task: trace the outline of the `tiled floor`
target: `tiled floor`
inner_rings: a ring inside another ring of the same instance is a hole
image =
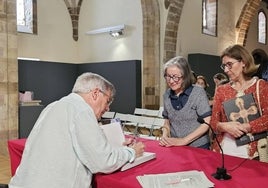
[[[10,181],[11,175],[10,162],[9,157],[1,155],[0,156],[0,184],[6,184]]]

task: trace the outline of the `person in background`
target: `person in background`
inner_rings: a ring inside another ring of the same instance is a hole
[[[211,95],[207,92],[207,87],[208,89],[209,85],[207,82],[205,77],[201,75],[197,76],[197,78],[196,85],[201,86],[206,92],[209,102],[210,105],[212,105],[212,99],[213,99]]]
[[[217,73],[213,76],[213,80],[215,84],[215,91],[216,89],[219,85],[222,85],[229,82],[228,78],[225,74],[221,73]]]
[[[240,157],[252,159],[259,155],[257,148],[257,140],[241,146],[236,146],[235,138],[239,138],[246,133],[259,133],[268,130],[268,102],[267,98],[268,88],[268,83],[263,80],[259,80],[259,91],[260,103],[256,103],[261,106],[262,116],[247,123],[241,123],[237,121],[233,121],[229,122],[225,114],[224,108],[222,104],[226,101],[243,95],[252,93],[256,102],[257,102],[256,85],[258,78],[253,76],[257,72],[258,66],[254,64],[254,60],[250,53],[242,46],[238,45],[234,45],[225,49],[221,56],[221,60],[222,62],[221,67],[228,76],[230,80],[230,82],[226,84],[218,86],[218,87],[214,96],[214,102],[212,110],[212,115],[210,124],[216,133],[216,136],[222,147],[224,154]],[[217,152],[220,152],[220,149],[216,142],[213,142],[212,149]]]
[[[192,83],[195,84],[197,80],[197,76],[195,72],[193,71],[191,71],[192,75]]]
[[[115,93],[115,89],[112,84],[100,75],[92,73],[84,73],[77,78],[72,90],[72,93],[50,104],[43,110],[33,128],[27,140],[25,148],[20,165],[9,183],[9,188],[47,188],[51,187],[60,188],[89,188],[91,184],[92,175],[96,173],[110,173],[118,169],[126,163],[132,161],[137,157],[142,155],[144,150],[144,144],[140,142],[134,143],[127,142],[126,145],[132,144],[128,147],[124,146],[116,148],[109,144],[102,130],[99,126],[98,121],[104,113],[109,110],[109,107],[113,100]]]
[[[228,77],[224,74],[222,73],[217,73],[213,76],[213,80],[215,84],[215,88],[214,95],[216,91],[216,90],[219,85],[222,85],[228,83],[229,81]],[[211,101],[210,99],[210,103],[212,107],[213,106],[214,100],[213,101],[214,97],[213,96]]]
[[[210,121],[211,109],[209,105],[207,96],[205,90],[199,86],[193,85],[192,74],[190,66],[185,58],[179,56],[172,59],[165,63],[164,68],[164,76],[166,81],[169,88],[163,96],[164,109],[162,114],[165,119],[165,123],[162,127],[163,134],[159,142],[160,145],[165,147],[176,146],[180,146],[184,145],[196,147],[209,149],[210,145],[210,140],[208,135],[208,131],[209,127],[205,124],[201,124],[197,121],[198,117],[204,118],[208,122]]]
[[[257,73],[256,72],[255,76],[259,76],[258,77],[267,81],[268,81],[268,57],[265,51],[261,49],[256,49],[252,51],[252,55],[254,59],[256,65],[260,65],[259,66]]]

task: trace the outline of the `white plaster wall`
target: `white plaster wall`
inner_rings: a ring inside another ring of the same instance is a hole
[[[134,59],[142,59],[143,54],[142,41],[142,17],[140,1],[124,0],[84,0],[82,4],[79,21],[79,38],[77,42],[73,40],[72,33],[72,26],[71,19],[63,0],[62,1],[46,0],[46,1],[37,1],[38,21],[38,34],[34,35],[22,33],[18,33],[18,57],[24,57],[37,58],[46,61],[51,61],[73,63],[111,61],[116,61]],[[91,36],[85,34],[86,31],[103,27],[118,25],[120,24],[126,24],[125,35],[121,38],[117,39],[113,38],[108,34],[102,34]]]
[[[78,44],[73,40],[72,33],[72,25],[69,13],[68,12],[66,6],[63,1],[48,0],[42,1],[37,1],[37,8],[38,16],[37,14],[38,26],[38,34],[36,35],[21,33],[18,34],[18,57],[24,57],[37,58],[46,61],[51,61],[71,63],[78,62],[77,49]]]
[[[81,8],[79,22],[79,38],[77,42],[73,40],[71,19],[63,0],[57,1],[51,0],[37,1],[38,15],[38,35],[18,33],[18,57],[25,57],[38,58],[45,61],[51,61],[72,63],[89,62],[116,61],[130,59],[143,59],[142,17],[141,2],[137,0],[84,0]],[[234,0],[218,0],[219,5],[218,10],[218,37],[206,35],[201,33],[202,9],[201,1],[191,0],[186,0],[184,5],[179,25],[177,47],[177,54],[187,57],[189,53],[202,53],[216,55],[220,55],[223,49],[229,45],[235,43],[236,36],[235,27],[239,16],[246,0],[232,1]],[[124,37],[117,39],[112,38],[107,34],[102,34],[91,36],[85,34],[86,31],[103,27],[117,25],[119,24],[126,24],[126,29]],[[246,47],[250,50],[254,49],[258,47],[268,50],[266,45],[259,44],[256,39],[257,29],[256,15],[248,32],[248,37]],[[161,57],[160,61],[163,61],[163,49],[164,29],[166,25],[166,21],[167,11],[164,7],[164,0],[158,0],[160,9],[161,32],[160,43]],[[266,6],[265,11],[267,12]]]
[[[134,59],[142,59],[143,55],[143,51],[142,32],[142,16],[141,5],[140,1],[136,0],[90,0],[84,0],[82,5],[80,14],[79,31],[79,49],[78,53],[79,61],[84,62],[92,62],[115,61]],[[103,27],[120,25],[125,23],[126,27],[123,37],[117,38],[112,38],[108,33],[92,35],[86,35],[85,33],[90,30],[98,29]]]
[[[220,55],[224,49],[231,45],[236,43],[236,32],[235,27],[244,3],[240,3],[244,0],[235,1],[229,0],[225,1],[223,0],[219,0],[218,3],[218,39],[219,39],[217,48],[218,48],[217,52],[219,52],[214,55]]]
[[[203,34],[201,29],[202,23],[202,1],[191,0],[187,0],[184,4],[183,11],[182,9],[182,14],[179,25],[178,37],[177,46],[177,50],[178,54],[187,58],[188,54],[191,53],[217,54],[217,48],[218,38],[216,37],[211,36]]]
[[[218,23],[217,37],[212,36],[208,35],[202,33],[202,1],[190,0],[185,1],[179,26],[178,34],[177,49],[177,53],[187,58],[189,53],[201,53],[215,55],[220,55],[223,50],[228,46],[235,43],[236,39],[235,26],[239,17],[241,11],[246,0],[232,1],[234,0],[218,0],[218,14],[217,25]]]

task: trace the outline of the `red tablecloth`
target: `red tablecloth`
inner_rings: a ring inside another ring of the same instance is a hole
[[[215,179],[210,175],[216,172],[216,168],[222,166],[222,159],[220,154],[208,150],[184,146],[166,148],[159,146],[157,141],[147,140],[145,142],[147,151],[156,152],[156,159],[140,165],[136,167],[123,172],[119,171],[112,174],[104,175],[106,174],[97,174],[95,177],[95,183],[97,188],[142,188],[136,178],[138,175],[153,174],[176,172],[192,170],[199,170],[204,172],[211,181],[215,183],[215,188],[249,188],[262,187],[268,183],[268,163],[264,163],[256,161],[238,158],[225,155],[225,166],[228,172],[232,176],[232,180],[219,180]]]
[[[20,163],[22,155],[24,148],[26,140],[27,139],[19,139],[15,140],[9,140],[8,143],[8,148],[10,157],[11,171],[12,176],[14,175],[17,168]]]
[[[262,187],[266,185],[268,181],[268,163],[264,163],[252,160],[247,160],[235,157],[225,155],[225,166],[232,178],[231,180],[216,180],[210,175],[215,172],[217,167],[221,167],[221,154],[210,151],[186,146],[165,148],[159,146],[157,141],[151,140],[144,140],[147,151],[155,152],[157,156],[155,159],[123,172],[119,171],[111,174],[97,174],[94,179],[94,183],[97,188],[142,188],[136,179],[137,175],[152,174],[165,173],[192,170],[197,170],[204,171],[208,178],[215,184],[215,188],[228,188],[232,187],[237,188],[249,188]],[[9,140],[8,145],[10,156],[12,174],[14,174],[16,169],[20,162],[20,160],[25,144],[25,139],[20,139],[16,140]]]

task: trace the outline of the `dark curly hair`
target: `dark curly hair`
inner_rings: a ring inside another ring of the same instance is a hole
[[[254,59],[255,64],[258,65],[259,65],[259,67],[255,75],[255,76],[259,76],[257,77],[262,78],[262,74],[267,68],[268,61],[268,57],[265,51],[261,49],[256,49],[252,51],[252,55]]]

